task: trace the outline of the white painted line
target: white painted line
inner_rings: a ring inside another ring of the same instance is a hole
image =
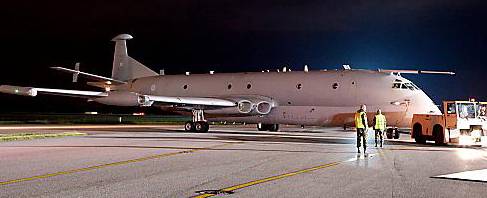
[[[487,169],[480,169],[482,170],[477,170],[461,172],[457,173],[449,174],[445,175],[433,176],[433,178],[434,178],[455,179],[460,180],[474,181],[487,182]]]

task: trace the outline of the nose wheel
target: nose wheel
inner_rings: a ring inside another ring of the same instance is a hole
[[[192,110],[193,116],[193,121],[189,121],[185,123],[184,127],[185,131],[190,132],[208,132],[209,128],[209,124],[204,118],[204,114],[203,110]]]
[[[387,139],[399,139],[400,135],[400,131],[396,128],[388,128],[386,131],[386,135]]]

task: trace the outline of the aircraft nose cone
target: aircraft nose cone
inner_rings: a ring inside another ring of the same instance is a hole
[[[411,113],[416,114],[433,114],[437,115],[442,113],[441,112],[439,108],[434,103],[425,93],[420,93],[415,96],[411,102],[410,109],[411,107]]]

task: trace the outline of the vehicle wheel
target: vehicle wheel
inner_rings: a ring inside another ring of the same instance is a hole
[[[394,129],[392,128],[388,128],[386,131],[386,135],[387,139],[393,139],[393,137]]]
[[[444,145],[444,133],[443,129],[440,125],[435,125],[433,128],[433,132],[436,146],[437,145]]]
[[[271,131],[275,132],[279,130],[279,124],[271,124],[270,126],[269,124],[268,130]]]
[[[422,128],[421,124],[417,123],[415,124],[414,124],[412,133],[414,134],[414,138],[417,144],[418,143],[422,144],[426,143],[426,138],[421,135],[422,133]]]
[[[195,131],[195,126],[193,122],[189,121],[185,123],[184,128],[186,132],[191,132]]]
[[[266,124],[258,123],[257,126],[258,131],[266,131],[267,129],[267,125]]]
[[[415,134],[415,142],[418,143],[422,144],[426,143],[426,142],[425,138],[420,135],[421,134],[417,134],[416,136]]]
[[[392,131],[394,131],[394,139],[399,139],[400,135],[399,131],[400,130],[396,129]]]

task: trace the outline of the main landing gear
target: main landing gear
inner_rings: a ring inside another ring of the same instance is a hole
[[[279,130],[279,124],[266,124],[258,123],[257,126],[258,131],[272,131],[274,132]]]
[[[193,121],[189,121],[185,123],[184,127],[185,131],[190,132],[208,132],[209,128],[209,125],[207,121],[205,120],[204,115],[204,111],[202,110],[192,110],[193,117]]]

